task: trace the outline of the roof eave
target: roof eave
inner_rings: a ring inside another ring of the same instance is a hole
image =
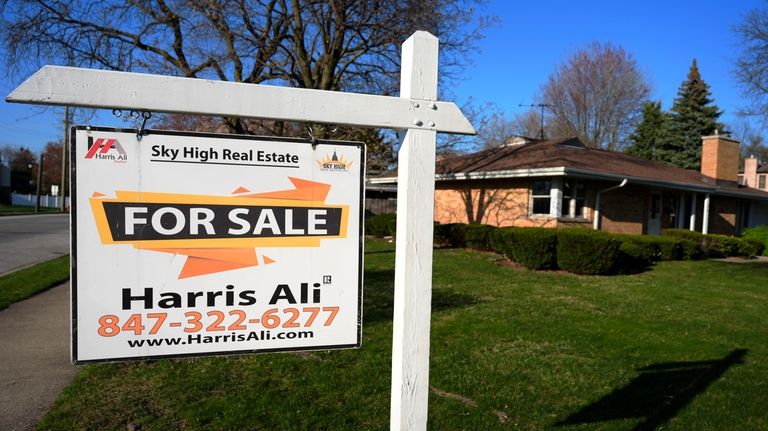
[[[719,195],[768,201],[768,193],[764,196],[760,196],[753,193],[748,193],[723,189],[716,185],[694,184],[675,181],[655,179],[592,171],[583,169],[563,167],[552,167],[548,168],[535,168],[508,170],[472,172],[462,172],[446,174],[435,174],[435,181],[456,181],[520,178],[537,177],[560,176],[568,175],[592,179],[621,181],[626,178],[630,184],[645,185],[692,192],[709,193]],[[397,184],[397,176],[393,177],[371,178],[367,181],[372,184]]]

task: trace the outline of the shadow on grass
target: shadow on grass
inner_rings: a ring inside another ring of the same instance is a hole
[[[391,250],[378,250],[366,251],[363,253],[367,255],[372,254],[395,254],[395,250],[393,249]]]
[[[392,320],[394,299],[394,270],[382,270],[378,271],[366,271],[364,279],[364,308],[363,317],[364,323],[371,323]],[[436,288],[432,293],[432,312],[456,308],[468,307],[479,303],[480,299],[471,295]]]
[[[640,374],[625,386],[617,389],[595,402],[572,414],[566,419],[555,424],[557,426],[593,423],[623,419],[640,418],[644,419],[631,430],[636,431],[654,430],[674,417],[682,409],[720,377],[733,365],[742,364],[748,349],[734,349],[724,358],[712,360],[653,364],[638,370]]]

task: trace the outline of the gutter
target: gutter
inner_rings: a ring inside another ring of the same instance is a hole
[[[628,179],[624,178],[620,184],[601,190],[596,192],[596,196],[594,212],[593,229],[596,230],[600,230],[600,200],[601,194],[607,192],[618,189],[624,187],[628,183]]]

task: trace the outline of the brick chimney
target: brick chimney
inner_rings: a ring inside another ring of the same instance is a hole
[[[701,173],[706,176],[712,177],[718,181],[738,182],[739,152],[740,142],[726,136],[717,134],[717,130],[715,135],[702,137],[702,149]]]
[[[750,156],[744,160],[744,174],[743,176],[744,180],[743,184],[747,187],[753,188],[757,188],[757,178],[758,160],[754,156]]]

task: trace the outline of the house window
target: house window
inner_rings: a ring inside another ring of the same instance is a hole
[[[586,188],[584,184],[572,179],[564,180],[563,189],[563,207],[562,205],[563,216],[573,218],[586,218]]]
[[[761,189],[765,189],[766,187],[766,175],[760,175],[759,177],[758,188]]]
[[[551,206],[551,189],[552,185],[550,180],[538,180],[533,182],[532,189],[532,209],[531,213],[537,215],[549,215]]]

